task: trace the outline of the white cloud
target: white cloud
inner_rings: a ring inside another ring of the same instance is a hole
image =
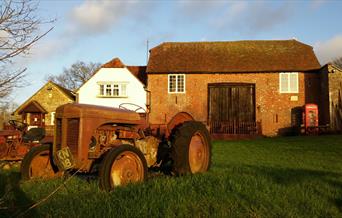
[[[266,4],[262,3],[258,3],[254,5],[251,5],[250,12],[247,17],[250,22],[250,28],[255,31],[260,29],[261,30],[271,29],[283,23],[288,20],[289,17],[291,17],[291,10],[292,12],[291,4],[284,4],[279,7],[270,7]]]
[[[70,47],[72,41],[66,38],[61,37],[59,38],[54,38],[47,40],[46,40],[39,42],[38,43],[35,47],[33,47],[31,52],[33,57],[38,60],[46,58],[51,58],[51,55],[64,54],[65,54],[66,48]]]
[[[108,1],[104,0],[96,1],[87,0],[82,4],[74,8],[70,13],[70,25],[68,30],[72,34],[87,34],[96,35],[100,33],[106,32],[119,22],[124,16],[129,16],[127,12],[133,10],[138,3],[130,1]]]
[[[314,45],[314,49],[319,60],[321,64],[325,64],[328,62],[330,62],[337,58],[342,57],[342,34],[337,34],[339,35],[336,35],[330,39],[322,42],[318,42]]]
[[[260,33],[260,32],[271,29],[287,21],[291,16],[293,3],[285,2],[276,5],[274,2],[264,1],[186,1],[182,1],[178,4],[181,17],[179,19],[183,22],[188,20],[197,21],[199,20],[203,23],[208,23],[212,27],[214,31],[223,32],[236,32],[252,34]]]
[[[203,37],[199,39],[201,40],[199,41],[207,41],[209,40],[205,37]]]
[[[243,1],[209,1],[204,0],[202,1],[178,1],[177,15],[175,18],[179,20],[178,23],[182,23],[185,21],[189,21],[197,23],[200,19],[203,22],[211,22],[217,26],[225,25],[227,21],[227,23],[240,15],[241,12],[245,10],[247,2]],[[224,16],[221,15],[224,13]]]
[[[327,3],[327,0],[311,0],[310,5],[312,9],[316,9],[315,10],[320,8],[323,4]]]
[[[238,1],[236,2],[232,2],[228,7],[227,15],[228,15],[230,19],[234,19],[242,16],[249,11],[246,10],[250,9],[247,7],[249,7],[248,3],[243,1]]]
[[[151,4],[142,4],[142,2],[134,1],[122,1],[100,0],[94,1],[90,0],[86,0],[70,10],[67,14],[64,23],[66,24],[56,23],[62,28],[55,38],[44,39],[36,44],[32,50],[31,60],[27,60],[27,62],[31,61],[40,60],[53,57],[53,56],[62,54],[73,48],[74,45],[90,37],[98,36],[106,33],[112,30],[124,21],[124,19],[135,18],[140,18],[146,15],[142,15],[146,8],[151,6]],[[138,21],[142,19],[137,19]]]
[[[222,8],[224,11],[223,16],[219,16],[219,18],[215,19],[216,26],[221,29],[224,29],[228,27],[233,25],[240,20],[240,17],[243,17],[247,12],[248,7],[248,3],[243,1],[235,1],[237,2],[232,2],[227,4],[226,6]]]
[[[203,0],[201,1],[177,1],[179,10],[180,8],[180,13],[187,15],[192,18],[197,19],[209,14],[227,4],[227,2],[223,1],[207,1]]]
[[[288,3],[284,3],[279,6],[273,6],[269,3],[261,1],[234,1],[227,4],[225,13],[220,17],[217,18],[216,26],[222,30],[226,30],[230,31],[234,28],[234,31],[242,32],[251,34],[255,34],[261,32],[274,28],[283,23],[287,21],[291,14],[292,4]]]

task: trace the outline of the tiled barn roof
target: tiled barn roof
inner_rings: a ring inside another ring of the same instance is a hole
[[[169,42],[163,43],[156,47],[150,50],[150,56],[147,68],[147,73],[218,73],[251,72],[268,72],[291,71],[306,71],[319,69],[321,67],[313,51],[312,47],[295,40],[251,40],[247,41],[233,41],[211,42]]]

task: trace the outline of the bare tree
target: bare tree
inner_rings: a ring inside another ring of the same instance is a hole
[[[38,8],[38,1],[30,0],[1,0],[0,3],[0,98],[8,97],[14,89],[22,86],[25,75],[26,68],[16,69],[14,66],[15,57],[24,56],[28,54],[33,44],[35,43],[53,29],[51,28],[43,33],[39,33],[39,27],[45,23],[50,23],[54,21],[43,21],[35,15]]]
[[[16,103],[12,102],[5,102],[1,104],[0,105],[0,130],[2,130],[4,126],[3,125],[9,121],[9,120],[14,118],[13,117],[11,114],[18,106]]]
[[[100,66],[100,63],[91,63],[93,62],[86,63],[81,61],[77,61],[77,62],[71,65],[70,68],[64,68],[63,73],[59,75],[49,75],[46,79],[46,80],[50,80],[55,83],[60,85],[70,90],[76,90],[92,76]]]
[[[342,69],[342,57],[338,57],[340,58],[336,58],[333,62],[335,65]]]

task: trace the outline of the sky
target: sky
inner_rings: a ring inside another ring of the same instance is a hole
[[[146,65],[147,59],[147,51],[163,42],[177,41],[218,41],[295,39],[313,47],[316,55],[322,65],[342,55],[342,1],[325,0],[259,1],[241,1],[197,0],[187,1],[155,0],[127,1],[111,0],[40,0],[37,16],[44,20],[55,20],[55,22],[44,24],[39,31],[44,32],[53,26],[53,30],[33,46],[29,55],[18,60],[17,66],[27,67],[27,86],[15,90],[12,96],[13,102],[20,104],[24,102],[45,84],[47,75],[57,75],[77,61],[105,63],[116,57],[120,58],[125,65]]]

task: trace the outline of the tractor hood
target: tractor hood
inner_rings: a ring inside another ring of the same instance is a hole
[[[109,120],[114,121],[119,123],[123,123],[140,124],[142,121],[138,113],[132,111],[115,108],[101,106],[84,104],[73,103],[69,103],[61,106],[56,109],[56,118],[93,118]]]

